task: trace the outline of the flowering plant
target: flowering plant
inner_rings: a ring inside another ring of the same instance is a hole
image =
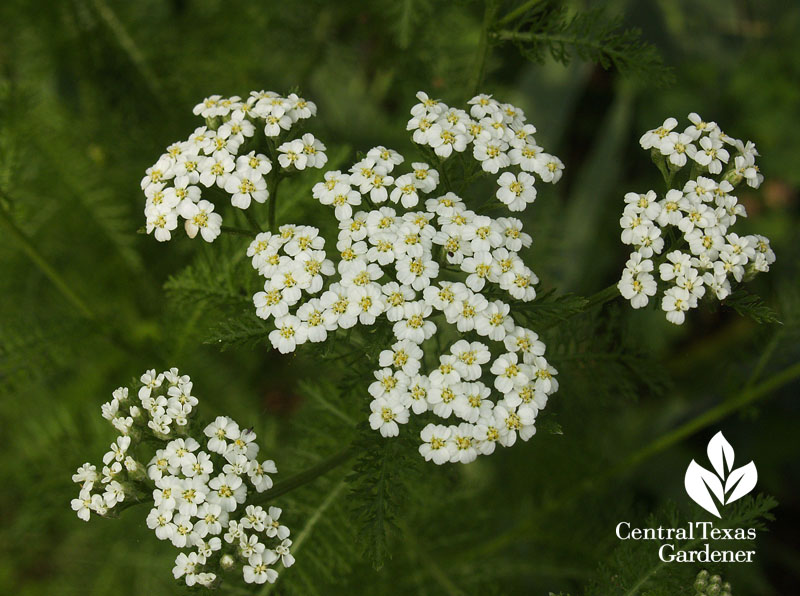
[[[759,465],[757,488],[723,509],[715,527],[756,527],[758,561],[730,576],[737,590],[787,593],[786,573],[764,577],[788,561],[780,532],[763,533],[776,501],[788,498],[764,454],[797,456],[785,415],[800,369],[796,347],[798,314],[793,231],[797,225],[796,118],[794,30],[800,12],[769,0],[755,12],[739,2],[726,12],[693,6],[689,19],[671,2],[628,10],[586,3],[525,0],[256,3],[88,1],[50,5],[31,0],[2,5],[8,51],[0,53],[0,208],[3,313],[0,324],[3,458],[1,594],[188,594],[214,589],[226,594],[662,594],[731,592],[726,563],[662,565],[653,541],[613,540],[613,529],[622,519],[639,529],[701,527],[707,511],[680,489],[681,473],[705,437],[721,430]],[[699,117],[657,125],[688,103],[759,147],[735,142]],[[732,421],[742,411],[760,416],[757,427]],[[666,49],[671,69],[634,23]],[[675,553],[701,552],[672,534]],[[648,128],[645,152],[631,151]],[[123,383],[114,399],[94,399]],[[638,167],[652,155],[656,168]]]
[[[180,217],[187,235],[213,242],[224,232],[251,237],[239,250],[263,280],[263,289],[251,296],[256,317],[264,321],[263,336],[281,355],[335,341],[357,352],[369,336],[371,348],[360,370],[359,392],[370,400],[362,415],[367,427],[390,440],[410,425],[419,436],[418,452],[427,462],[466,464],[536,434],[536,418],[558,386],[556,369],[544,357],[546,345],[526,323],[526,306],[536,301],[539,280],[520,255],[533,241],[518,217],[537,197],[536,182],[557,183],[565,166],[535,142],[536,129],[520,109],[481,93],[460,110],[419,91],[406,127],[419,153],[407,170],[405,156],[382,145],[371,148],[347,169],[331,169],[315,179],[305,197],[295,194],[293,201],[316,201],[334,216],[300,223],[279,223],[276,208],[280,181],[328,163],[327,146],[298,125],[317,113],[314,104],[298,96],[259,91],[245,99],[209,96],[193,110],[206,121],[188,140],[171,145],[144,176],[146,231],[161,241],[170,240]],[[291,566],[289,531],[279,522],[280,508],[263,509],[256,494],[272,487],[273,461],[258,462],[255,434],[223,416],[203,428],[206,451],[192,435],[192,382],[174,369],[156,376],[152,370],[141,377],[140,404],[128,405],[127,391],[120,388],[102,412],[122,434],[104,457],[102,474],[86,463],[73,478],[83,486],[72,506],[84,520],[93,512],[105,516],[120,502],[153,501],[147,524],[159,538],[193,551],[178,555],[173,573],[190,585],[216,586],[223,573],[241,565],[245,583],[275,582],[275,562]],[[661,279],[674,285],[665,291],[662,306],[671,322],[678,323],[709,287],[720,300],[730,293],[729,275],[740,282],[748,271],[767,270],[774,258],[765,237],[738,237],[726,231],[745,210],[730,193],[738,182],[760,185],[753,144],[731,139],[692,113],[692,125],[679,135],[673,118],[641,137],[670,186],[691,157],[694,166],[682,190],[670,189],[660,202],[654,193],[625,195],[622,241],[636,247],[616,288],[602,291],[585,303],[612,300],[618,291],[640,309],[656,291],[653,259],[664,251],[663,229],[671,225],[681,231],[659,268]],[[249,227],[226,226],[211,199],[226,195]],[[143,432],[160,444],[146,464],[133,456]],[[482,178],[494,181],[491,195],[471,196]],[[268,203],[268,221],[262,222],[253,204]],[[731,157],[722,143],[733,145],[738,153],[723,172]]]

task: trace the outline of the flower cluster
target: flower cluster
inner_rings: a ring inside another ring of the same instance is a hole
[[[492,454],[497,443],[510,447],[518,436],[526,440],[535,433],[534,419],[556,388],[555,369],[544,359],[545,346],[534,332],[516,324],[509,304],[493,295],[497,292],[486,284],[495,284],[512,298],[525,303],[535,298],[538,279],[517,253],[532,243],[520,220],[510,217],[494,218],[477,212],[448,187],[438,196],[433,194],[443,179],[441,172],[425,162],[412,162],[409,172],[396,171],[406,159],[394,150],[376,146],[346,172],[330,170],[312,190],[313,198],[332,208],[339,228],[334,261],[329,258],[319,229],[308,225],[283,225],[275,232],[259,233],[247,250],[253,266],[265,279],[264,290],[253,297],[258,317],[274,320],[275,329],[268,338],[281,353],[293,352],[299,344],[323,342],[334,330],[373,325],[383,316],[391,326],[395,342],[379,355],[379,367],[368,390],[372,397],[370,425],[386,437],[396,436],[411,415],[430,412],[451,425],[428,424],[421,432],[420,454],[436,463],[471,461],[481,454]],[[522,110],[481,95],[471,101],[474,121],[463,111],[450,108],[420,93],[421,103],[412,109],[415,142],[433,147],[443,169],[443,159],[474,141],[479,174],[514,163],[555,183],[563,167],[558,159],[542,152],[531,135],[536,129],[525,123]],[[532,176],[524,172],[502,174],[497,198],[511,210],[523,210],[535,197]],[[442,319],[470,338],[459,340],[424,366],[424,347],[436,348],[437,319]],[[500,393],[500,400],[491,400],[492,386]],[[492,341],[497,346],[495,357],[489,349]]]
[[[754,161],[758,153],[754,144],[729,137],[714,122],[706,122],[693,112],[689,117],[691,124],[681,133],[674,130],[678,123],[675,118],[669,118],[659,127],[644,134],[640,140],[641,147],[649,150],[670,185],[681,169],[691,163],[689,178],[681,188],[671,188],[660,200],[655,191],[625,194],[625,209],[620,220],[622,242],[635,248],[627,262],[618,285],[621,294],[636,308],[643,308],[658,291],[654,270],[666,285],[661,302],[667,320],[675,324],[683,324],[688,309],[697,308],[700,298],[713,296],[722,301],[731,293],[731,279],[738,283],[758,272],[766,272],[775,259],[767,238],[759,235],[740,236],[730,230],[739,217],[746,217],[745,208],[732,193],[743,180],[756,189],[764,179]]]
[[[495,174],[499,171],[510,166],[517,166],[520,173],[504,172],[499,176],[496,197],[512,211],[521,211],[536,198],[534,173],[545,182],[556,183],[561,177],[564,166],[560,159],[545,152],[535,139],[536,127],[527,122],[522,110],[508,103],[501,103],[486,94],[476,95],[468,103],[470,111],[451,107],[440,101],[429,97],[422,91],[416,95],[419,102],[411,110],[412,118],[408,121],[407,130],[413,131],[413,141],[420,145],[430,147],[438,157],[447,158],[456,153],[464,153],[472,143],[472,155],[484,172]]]
[[[280,523],[281,509],[274,507],[264,508],[257,503],[256,495],[272,487],[272,475],[278,472],[273,460],[259,461],[255,433],[222,416],[206,426],[197,426],[191,413],[198,400],[192,393],[193,385],[189,377],[173,369],[157,374],[153,369],[141,376],[137,398],[131,398],[127,388],[116,389],[111,400],[102,406],[102,414],[120,433],[104,456],[101,470],[89,463],[83,464],[71,478],[81,486],[78,497],[70,503],[80,519],[88,521],[92,512],[103,517],[114,514],[116,509],[142,502],[153,504],[145,522],[160,540],[170,541],[177,549],[189,549],[177,555],[173,572],[175,579],[183,578],[187,585],[213,586],[219,582],[219,574],[241,567],[245,583],[275,582],[278,574],[273,565],[280,560],[286,568],[294,563],[290,550],[289,529]],[[193,437],[189,431],[196,427],[203,430]]]
[[[294,94],[284,97],[269,91],[253,91],[245,101],[236,96],[225,99],[215,94],[194,107],[194,114],[205,118],[206,125],[196,128],[188,140],[171,144],[162,156],[147,171],[140,185],[146,197],[145,213],[147,234],[153,233],[158,241],[168,241],[182,217],[187,235],[193,239],[199,232],[204,241],[211,242],[220,234],[222,218],[215,210],[215,204],[202,196],[217,194],[221,197],[228,195],[233,206],[243,210],[248,209],[252,201],[263,203],[269,198],[267,175],[278,167],[288,171],[323,167],[327,161],[325,145],[308,132],[299,138],[288,138],[292,129],[298,122],[316,115],[316,105]],[[265,146],[270,157],[258,151]]]

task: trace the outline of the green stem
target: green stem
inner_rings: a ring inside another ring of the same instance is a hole
[[[733,398],[723,402],[652,442],[632,455],[610,471],[609,475],[615,475],[636,467],[644,461],[672,446],[683,439],[712,424],[726,417],[732,413],[769,395],[775,390],[779,388],[800,376],[800,361],[771,377],[765,381],[755,386],[746,387],[737,395]]]
[[[363,194],[362,197],[365,203],[369,206],[371,210],[373,210],[377,209],[377,207],[372,201],[369,195],[370,194]]]
[[[490,50],[489,37],[489,31],[493,27],[498,5],[497,0],[486,0],[485,5],[483,21],[479,41],[474,70],[471,82],[471,88],[474,96],[479,93],[485,75],[487,58]]]
[[[48,279],[54,284],[67,300],[73,306],[86,318],[92,320],[96,318],[89,306],[75,293],[64,279],[50,264],[24,232],[15,224],[4,206],[0,206],[0,219],[18,242],[25,253]],[[8,199],[7,195],[0,189],[0,195]]]
[[[436,155],[435,156],[438,162],[437,166],[440,173],[445,186],[448,192],[453,192],[452,186],[448,175],[445,162],[447,160]]]
[[[671,184],[674,173],[668,167],[666,158],[663,156],[657,148],[651,148],[651,160],[658,169],[661,174],[666,186],[666,192],[672,188]]]
[[[596,306],[604,304],[614,299],[620,295],[616,282],[606,288],[588,297],[587,302],[583,309],[584,311]]]
[[[346,486],[346,479],[344,477],[328,494],[308,519],[304,527],[296,536],[293,540],[291,549],[292,554],[296,556],[301,547],[313,531],[325,512],[329,509],[339,496]],[[258,596],[267,596],[278,583],[273,584],[266,584]]]
[[[280,175],[276,173],[274,177],[273,177],[268,199],[270,203],[269,204],[268,227],[271,232],[276,232],[276,211],[278,195],[277,193],[278,187],[282,179]]]
[[[252,502],[252,504],[259,504],[266,503],[301,486],[309,483],[346,462],[356,454],[356,447],[350,446],[311,467],[283,481],[277,483],[269,490],[257,496]]]
[[[140,357],[146,352],[128,341],[125,331],[117,328],[115,321],[99,318],[87,303],[74,292],[66,280],[52,267],[48,261],[40,252],[29,237],[16,225],[6,207],[0,203],[0,219],[20,245],[25,254],[56,287],[67,300],[82,316],[91,321],[95,322],[96,326],[111,344],[125,351],[133,357]],[[163,357],[158,349],[150,349],[150,355],[158,359]],[[0,197],[13,204],[11,197],[0,188]]]
[[[458,194],[459,196],[463,194],[463,192],[470,183],[481,176],[485,173],[479,167],[477,170],[464,177],[460,186]]]
[[[432,553],[425,552],[418,541],[404,523],[403,530],[406,544],[410,545],[410,551],[417,560],[440,586],[443,592],[449,596],[463,596],[464,592],[459,588],[451,578],[446,575],[442,569],[437,563]]]
[[[150,67],[141,51],[120,20],[104,0],[93,0],[92,4],[100,18],[112,33],[123,50],[140,73],[148,88],[159,104],[165,104],[163,87],[158,77]]]
[[[769,360],[780,342],[784,334],[784,328],[782,328],[774,334],[758,361],[744,387],[747,389],[753,386],[760,376]]]
[[[529,0],[508,13],[497,21],[497,25],[500,26],[510,23],[521,16],[531,8],[542,1],[540,0]]]
[[[247,220],[250,224],[252,226],[257,230],[256,234],[259,232],[263,231],[261,226],[252,210],[248,209],[243,210],[245,216]]]

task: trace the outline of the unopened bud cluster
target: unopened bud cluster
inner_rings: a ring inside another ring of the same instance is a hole
[[[706,570],[701,570],[697,575],[693,587],[695,591],[695,596],[732,596],[731,586],[729,582],[723,582],[721,576],[716,574],[712,575]]]

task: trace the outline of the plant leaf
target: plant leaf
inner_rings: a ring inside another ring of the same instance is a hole
[[[777,313],[762,300],[760,296],[751,293],[747,290],[740,287],[728,296],[722,303],[732,308],[740,315],[749,317],[759,324],[772,323],[782,324]]]

